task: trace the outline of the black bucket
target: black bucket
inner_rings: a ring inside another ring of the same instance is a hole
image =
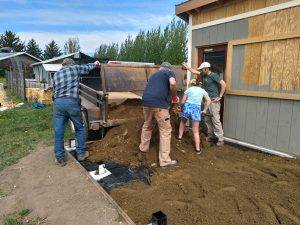
[[[151,218],[152,225],[167,225],[167,216],[161,211],[159,211],[152,214],[152,220]]]

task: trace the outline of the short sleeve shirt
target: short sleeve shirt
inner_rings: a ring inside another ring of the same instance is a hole
[[[219,84],[222,79],[222,78],[219,74],[215,73],[211,73],[208,75],[204,75],[203,78],[203,87],[208,94],[210,98],[218,97],[219,95]]]
[[[170,107],[171,100],[170,93],[170,85],[169,80],[171,77],[175,78],[175,73],[171,71],[167,70],[159,70],[151,76],[144,91],[142,101],[142,105],[146,107],[160,108],[167,109]]]
[[[204,96],[208,96],[208,94],[205,90],[198,86],[194,86],[189,88],[183,93],[188,96],[187,97],[186,103],[201,105],[202,101]]]

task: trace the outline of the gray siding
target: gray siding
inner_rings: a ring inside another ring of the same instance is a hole
[[[194,57],[195,50],[196,47],[208,45],[212,45],[229,42],[229,40],[236,39],[246,38],[248,35],[248,20],[246,19],[241,19],[243,20],[239,20],[213,26],[199,29],[193,31],[192,34],[192,54]],[[194,58],[193,57],[192,62],[193,64],[194,62]]]
[[[300,156],[300,101],[284,100],[242,96],[227,95],[225,98],[224,113],[224,130],[225,136],[252,144],[272,149],[278,151],[294,155]],[[248,38],[248,19],[238,20],[239,21],[230,22],[192,31],[192,62],[194,65],[196,47],[226,43],[231,40],[244,38]],[[241,77],[243,72],[244,62],[245,46],[234,46],[233,53],[232,82],[231,87],[237,90],[253,90],[270,91],[269,85],[265,86],[249,85],[243,84]],[[293,91],[296,93],[300,91]]]
[[[252,144],[269,148],[278,151],[298,156],[300,156],[300,101],[273,99],[242,96],[235,96],[227,95],[225,98],[224,123],[224,130],[225,136]]]

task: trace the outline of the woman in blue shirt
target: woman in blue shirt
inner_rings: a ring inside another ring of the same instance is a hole
[[[195,79],[192,79],[190,83],[190,87],[185,91],[182,101],[182,106],[183,104],[181,115],[181,120],[179,128],[179,133],[177,139],[181,140],[184,132],[187,121],[190,120],[192,121],[192,129],[194,137],[195,146],[197,154],[201,153],[200,145],[199,124],[201,120],[201,113],[205,113],[206,114],[211,101],[206,91],[199,86],[199,82]],[[201,112],[201,105],[204,97],[205,101],[204,110]]]

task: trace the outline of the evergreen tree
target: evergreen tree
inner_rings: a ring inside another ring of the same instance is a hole
[[[25,43],[21,41],[20,37],[15,33],[11,31],[5,31],[5,33],[0,36],[0,48],[5,47],[9,47],[14,50],[12,51],[19,52],[25,51]]]
[[[27,44],[26,48],[26,52],[31,55],[36,57],[40,59],[42,59],[43,52],[42,51],[42,50],[34,39],[30,39]]]
[[[61,55],[62,55],[61,51],[59,47],[55,42],[53,39],[50,43],[45,46],[44,54],[44,58],[45,60],[60,56]]]
[[[69,54],[77,52],[81,51],[80,50],[80,46],[78,37],[74,37],[76,38],[70,38],[65,42],[64,47],[64,52],[65,54]]]

